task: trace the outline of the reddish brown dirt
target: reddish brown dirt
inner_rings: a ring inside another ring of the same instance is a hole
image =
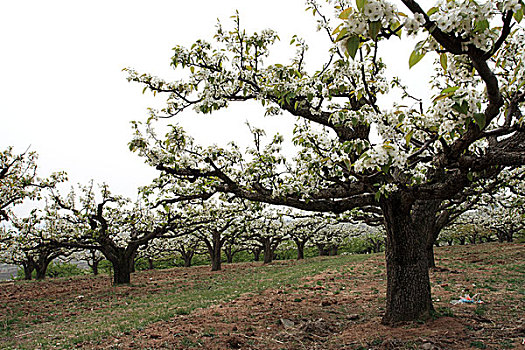
[[[384,306],[385,285],[384,260],[378,255],[362,263],[354,263],[343,269],[305,278],[304,284],[245,294],[233,301],[195,310],[188,315],[179,315],[169,320],[153,323],[143,329],[119,334],[98,344],[86,342],[78,346],[87,349],[257,349],[449,349],[525,349],[521,343],[525,336],[525,328],[523,286],[517,290],[508,290],[508,280],[497,278],[502,274],[497,265],[523,263],[525,250],[522,244],[443,248],[438,250],[438,268],[431,271],[434,306],[442,314],[431,321],[401,324],[396,327],[383,326],[380,321]],[[113,288],[106,277],[73,279],[38,283],[5,283],[0,286],[0,300],[5,306],[10,302],[20,303],[31,298],[40,298],[41,303],[26,306],[27,322],[31,321],[29,315],[43,315],[53,313],[85,312],[90,309],[106,305],[109,299],[115,303],[120,302],[119,296],[137,295],[162,291],[164,281],[187,283],[189,274],[196,278],[206,278],[210,273],[207,266],[187,270],[177,269],[136,274],[133,278],[135,286]],[[480,293],[485,302],[482,306],[470,304],[451,305],[449,301],[467,293]],[[57,309],[56,305],[70,302],[82,295],[82,308],[67,308]],[[233,273],[247,264],[226,265],[224,273]],[[0,317],[9,310],[5,309],[0,312]]]

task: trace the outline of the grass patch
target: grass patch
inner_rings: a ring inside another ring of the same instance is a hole
[[[4,327],[0,328],[0,349],[24,349],[45,348],[68,349],[81,342],[93,342],[111,336],[143,328],[152,323],[169,319],[178,315],[187,315],[197,308],[205,308],[211,305],[230,301],[245,293],[259,293],[263,290],[302,285],[304,277],[313,276],[328,270],[332,270],[353,262],[365,260],[367,256],[346,255],[337,257],[308,259],[300,262],[293,261],[279,262],[265,266],[249,264],[239,264],[234,272],[224,271],[216,273],[196,274],[189,273],[179,285],[174,281],[157,282],[158,291],[138,293],[141,289],[146,289],[148,283],[138,282],[129,286],[109,287],[92,298],[83,298],[80,302],[94,305],[72,315],[70,311],[75,306],[70,299],[54,300],[50,303],[57,307],[57,312],[47,314],[36,311],[33,318],[41,321],[33,323],[31,335],[13,341],[10,336],[14,330],[22,330],[22,320],[16,317],[6,320]],[[30,305],[47,298],[39,297],[24,302]],[[93,277],[84,277],[88,280]]]

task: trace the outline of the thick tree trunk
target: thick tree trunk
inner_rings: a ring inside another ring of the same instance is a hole
[[[229,263],[233,263],[233,259],[234,253],[232,250],[231,246],[227,246],[224,250],[226,257],[226,262]]]
[[[208,246],[208,249],[210,257],[212,268],[211,266],[211,271],[217,271],[221,270],[221,257],[222,243],[220,233],[216,232],[217,233],[214,233],[212,238],[213,240],[212,245]]]
[[[297,246],[297,260],[305,259],[304,258],[304,249],[306,242],[297,240],[295,242]]]
[[[274,258],[274,251],[272,248],[271,240],[267,238],[263,241],[264,247],[263,264],[267,264],[272,262]]]
[[[184,263],[184,267],[191,267],[192,263],[192,259],[194,254],[193,252],[187,252],[187,253],[183,255]]]
[[[316,244],[318,249],[318,252],[319,256],[327,256],[329,255],[329,251],[325,248],[325,244]]]
[[[47,263],[45,266],[40,266],[36,268],[36,279],[39,280],[44,280],[46,276],[47,267]]]
[[[216,253],[211,256],[211,271],[217,271],[221,270],[222,266],[220,252],[217,255]]]
[[[437,209],[434,203],[414,202],[400,194],[393,194],[387,199],[383,199],[381,205],[384,217],[387,234],[386,249],[387,281],[387,289],[386,312],[383,319],[384,324],[393,324],[404,321],[426,320],[433,310],[431,298],[430,282],[428,268],[427,243],[430,231],[432,227]]]
[[[427,250],[428,267],[431,268],[435,268],[436,266],[435,261],[435,257],[433,245],[432,246],[428,246],[427,244]]]
[[[99,262],[98,260],[94,260],[92,263],[91,267],[93,275],[96,276],[97,276],[99,272],[98,270]]]
[[[154,263],[153,259],[149,258],[147,259],[148,261],[148,268],[149,270],[153,270],[154,268]]]
[[[24,263],[22,265],[24,273],[24,280],[32,280],[32,272],[33,272],[35,268],[32,264]]]
[[[113,268],[113,285],[125,284],[129,284],[131,276],[131,267],[133,264],[133,259],[126,259],[124,256],[119,259],[115,260],[109,260],[112,264]]]
[[[40,262],[39,260],[35,267],[36,273],[36,279],[39,280],[44,280],[46,276],[47,269],[51,261],[52,260],[41,260]]]
[[[252,251],[252,252],[254,255],[254,261],[258,262],[260,259],[261,248],[254,248]]]

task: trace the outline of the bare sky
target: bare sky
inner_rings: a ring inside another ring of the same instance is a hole
[[[142,94],[142,86],[127,82],[122,68],[128,67],[166,77],[172,75],[169,64],[173,46],[179,44],[188,45],[199,38],[211,39],[217,18],[226,26],[232,23],[229,17],[239,10],[242,24],[249,31],[271,28],[277,30],[285,48],[294,33],[303,36],[310,44],[309,60],[317,61],[326,57],[325,45],[321,44],[324,34],[315,32],[316,22],[310,12],[305,12],[304,0],[268,0],[263,2],[251,0],[203,0],[197,1],[163,0],[142,1],[134,0],[95,0],[87,1],[55,0],[21,0],[0,2],[0,149],[12,144],[19,153],[29,147],[40,154],[39,165],[43,176],[55,170],[67,171],[72,183],[85,183],[92,178],[97,182],[108,182],[114,192],[134,198],[136,186],[146,185],[156,173],[136,155],[129,152],[127,145],[131,137],[130,120],[146,120],[148,106],[162,106],[162,99]],[[261,109],[250,106],[237,106],[228,111],[228,118],[185,116],[182,121],[190,133],[203,143],[224,142],[245,133],[243,122],[261,115]],[[266,123],[271,128],[276,120],[256,122],[257,127]],[[290,57],[293,52],[282,51],[284,57]]]

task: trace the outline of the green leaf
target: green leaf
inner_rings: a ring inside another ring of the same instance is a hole
[[[344,10],[340,13],[339,18],[344,20],[348,19],[350,14],[351,14],[353,10],[352,7],[350,7]]]
[[[440,56],[440,62],[442,67],[446,72],[448,65],[448,59],[446,53],[441,53]]]
[[[519,23],[520,23],[523,18],[524,14],[523,8],[523,4],[522,7],[517,11],[513,14],[514,19]]]
[[[441,93],[444,94],[445,94],[457,91],[459,88],[459,86],[453,86],[451,87],[450,87],[443,89]]]
[[[359,11],[362,12],[367,1],[368,0],[356,0],[356,5]]]
[[[484,128],[486,125],[486,118],[484,113],[475,113],[474,115],[474,119],[477,125],[479,126],[480,130],[484,129]]]
[[[489,23],[487,19],[482,19],[484,20],[477,21],[475,22],[475,26],[474,31],[477,32],[483,32],[487,29],[489,28]]]
[[[368,32],[371,38],[374,40],[377,38],[377,34],[378,35],[381,28],[381,21],[374,21],[369,24]]]
[[[471,172],[470,171],[467,175],[467,179],[472,182],[473,180],[473,173]]]
[[[426,53],[424,52],[422,52],[422,53],[417,50],[414,50],[410,56],[409,61],[409,68],[411,68],[416,64],[424,57]]]
[[[338,42],[342,40],[347,34],[347,28],[343,28],[339,33],[336,39],[336,42]]]
[[[428,16],[430,16],[435,13],[438,12],[439,8],[438,10],[438,7],[433,7],[429,9],[427,13]]]
[[[409,145],[412,137],[414,133],[414,130],[412,130],[406,135],[405,136],[406,144]]]
[[[380,193],[379,191],[375,193],[375,201],[378,202],[379,202],[381,195],[381,191]]]
[[[469,109],[468,103],[465,101],[464,100],[460,106],[460,104],[456,102],[452,107],[453,109],[462,114],[467,114]]]
[[[353,60],[355,57],[360,44],[360,37],[358,36],[353,36],[348,39],[346,43],[347,52]]]

